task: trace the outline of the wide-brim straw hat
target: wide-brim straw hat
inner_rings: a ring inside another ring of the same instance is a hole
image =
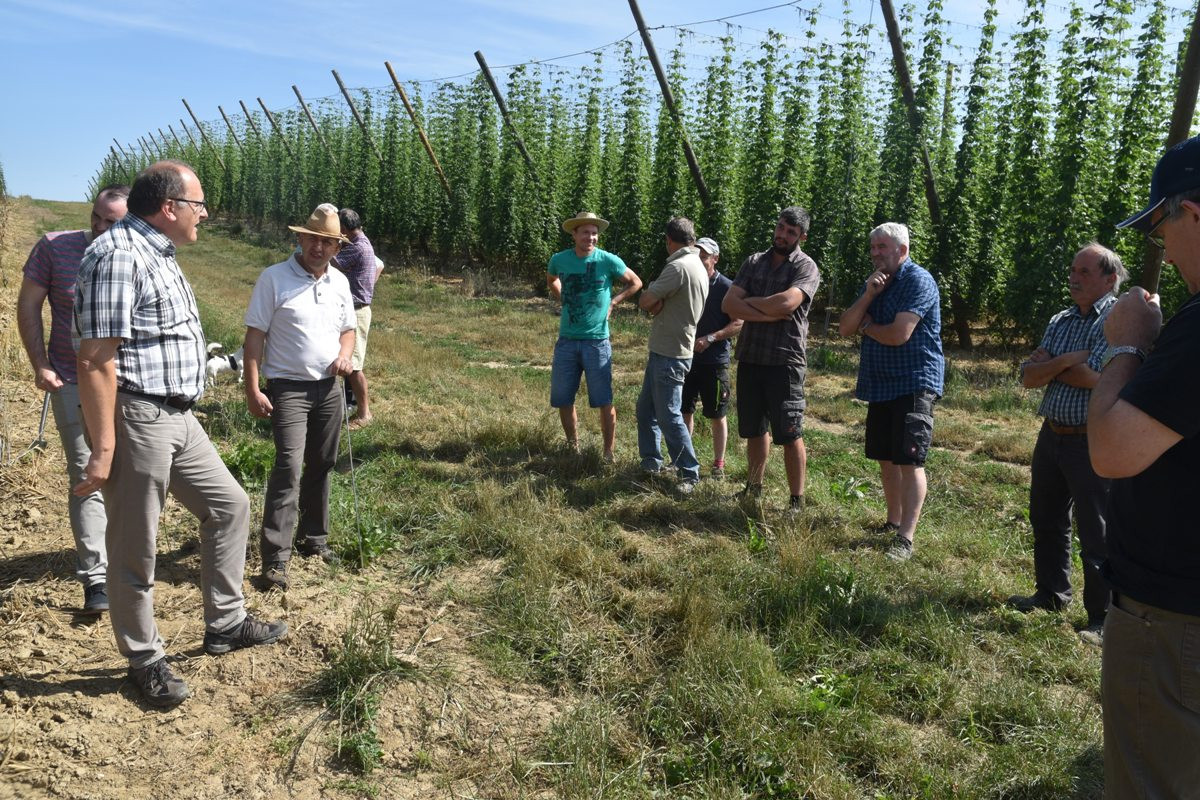
[[[298,233],[305,233],[329,238],[333,238],[345,243],[349,242],[348,238],[342,235],[340,222],[337,208],[331,204],[324,203],[317,206],[303,226],[287,226],[291,230]]]
[[[599,232],[603,232],[609,225],[608,221],[601,218],[591,212],[581,211],[575,216],[564,221],[562,225],[563,229],[569,234],[573,234],[574,230],[581,225],[588,224],[596,225]]]

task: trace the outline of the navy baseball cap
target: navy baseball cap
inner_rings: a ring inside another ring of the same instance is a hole
[[[1157,209],[1170,197],[1200,189],[1200,135],[1180,143],[1169,150],[1160,158],[1153,173],[1148,206],[1143,210],[1116,225],[1118,229],[1130,227],[1145,233],[1151,228],[1150,219],[1153,212]]]

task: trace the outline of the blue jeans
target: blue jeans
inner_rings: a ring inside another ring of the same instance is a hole
[[[565,408],[574,405],[581,377],[586,374],[589,405],[595,409],[613,405],[612,381],[611,344],[610,339],[582,340],[559,338],[555,345],[552,364],[550,405],[555,408]]]
[[[647,363],[643,386],[636,407],[639,452],[642,467],[649,470],[659,470],[663,464],[659,438],[666,440],[668,452],[682,480],[699,480],[699,463],[681,412],[682,388],[691,364],[691,359],[670,358],[650,352]]]

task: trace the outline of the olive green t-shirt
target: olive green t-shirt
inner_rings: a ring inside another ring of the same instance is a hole
[[[708,273],[698,255],[699,251],[694,245],[678,249],[669,257],[660,275],[646,290],[663,301],[663,308],[654,318],[649,339],[649,351],[669,358],[690,359],[693,355],[696,325],[702,315],[709,288]]]

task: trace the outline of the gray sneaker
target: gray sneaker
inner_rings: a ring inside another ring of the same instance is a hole
[[[286,622],[262,622],[248,614],[242,621],[221,632],[206,631],[204,637],[204,649],[207,654],[217,655],[227,653],[233,650],[273,643],[287,634],[288,628]]]
[[[886,553],[886,557],[893,561],[902,562],[909,560],[912,556],[913,552],[913,542],[896,533]]]
[[[91,616],[100,615],[105,611],[109,610],[109,601],[106,589],[106,583],[101,582],[88,586],[84,587],[84,602],[82,614]]]
[[[288,562],[284,561],[273,561],[263,570],[262,577],[262,581],[267,590],[275,588],[285,591],[289,588],[290,583],[288,573]]]
[[[726,474],[724,466],[714,466],[711,471],[710,476],[711,480],[716,481],[724,481]]]
[[[698,482],[696,479],[684,478],[675,487],[678,493],[683,496],[688,496],[694,493]]]
[[[1085,628],[1079,631],[1079,638],[1085,644],[1098,648],[1103,648],[1104,626],[1102,622],[1089,625]]]
[[[128,676],[138,688],[144,699],[149,705],[160,708],[167,708],[177,705],[191,695],[185,682],[173,672],[164,657],[143,668],[129,668]]]

